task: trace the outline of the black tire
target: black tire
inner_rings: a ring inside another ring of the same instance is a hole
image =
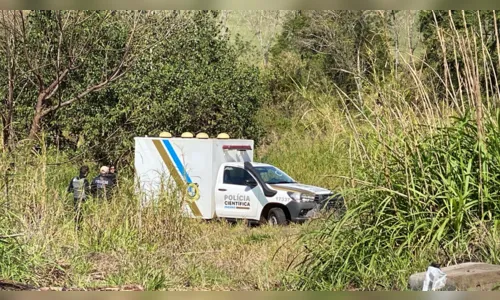
[[[284,212],[281,208],[271,208],[268,214],[267,220],[269,224],[273,226],[280,225],[285,225],[287,224],[287,220],[286,216]]]

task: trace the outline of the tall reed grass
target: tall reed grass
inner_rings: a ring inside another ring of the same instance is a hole
[[[408,288],[408,278],[415,271],[424,271],[431,262],[437,262],[444,266],[467,261],[478,261],[498,263],[499,236],[497,230],[500,200],[497,188],[500,171],[498,164],[500,157],[499,115],[496,104],[500,98],[495,65],[485,47],[484,34],[466,27],[465,34],[459,32],[452,21],[447,28],[437,27],[438,39],[442,45],[444,64],[451,63],[457,67],[457,73],[452,75],[449,67],[440,74],[422,59],[400,51],[398,68],[402,73],[392,72],[379,82],[364,81],[365,105],[354,112],[347,110],[346,102],[357,103],[341,90],[334,90],[346,108],[343,120],[348,127],[354,141],[348,149],[350,169],[343,174],[335,172],[336,176],[350,182],[347,200],[348,212],[340,219],[328,219],[321,224],[318,230],[305,233],[301,238],[307,258],[297,263],[289,278],[290,288],[305,290],[403,290]],[[339,126],[330,126],[326,132],[324,140],[335,140],[338,136]],[[483,74],[495,74],[482,84]],[[441,89],[445,91],[443,98],[439,98]],[[369,105],[378,101],[384,105]]]

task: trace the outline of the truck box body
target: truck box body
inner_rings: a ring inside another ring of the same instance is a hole
[[[227,162],[253,162],[253,150],[254,144],[253,140],[231,139],[169,138],[153,137],[135,137],[135,160],[136,182],[143,196],[143,204],[147,204],[158,196],[163,184],[172,183],[182,191],[187,191],[188,200],[184,210],[189,216],[197,218],[210,219],[215,217],[215,197],[214,193],[217,175],[221,164]],[[242,151],[232,150],[230,146],[246,146],[249,150]]]

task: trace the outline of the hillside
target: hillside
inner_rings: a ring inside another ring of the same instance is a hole
[[[443,266],[470,261],[499,263],[500,236],[497,231],[500,143],[499,84],[500,47],[496,11],[293,11],[285,12],[255,11],[114,12],[104,11],[33,11],[28,14],[4,10],[0,40],[3,104],[0,108],[2,129],[0,171],[4,179],[0,198],[0,282],[11,281],[38,287],[75,288],[89,290],[136,286],[145,290],[408,290],[408,275],[425,270],[431,261]],[[275,165],[300,182],[341,192],[348,208],[344,215],[326,215],[302,224],[281,227],[232,224],[220,220],[202,221],[181,217],[179,198],[167,193],[159,195],[160,205],[142,209],[134,189],[134,136],[157,136],[165,130],[179,137],[183,132],[206,133],[212,138],[223,132],[233,137],[255,140],[256,160]],[[119,182],[116,194],[109,202],[91,198],[83,207],[81,229],[77,229],[72,195],[67,186],[83,164],[90,167],[89,179],[94,178],[103,164],[117,166]]]

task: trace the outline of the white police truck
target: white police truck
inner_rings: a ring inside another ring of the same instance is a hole
[[[172,187],[179,191],[184,200],[183,211],[190,217],[206,219],[221,218],[231,220],[243,219],[248,221],[261,223],[265,222],[275,225],[306,221],[322,208],[330,208],[344,198],[327,189],[299,183],[278,168],[269,164],[253,162],[254,140],[238,139],[230,139],[227,134],[220,134],[214,139],[203,133],[194,136],[190,133],[183,133],[181,137],[174,137],[165,132],[158,137],[135,137],[135,161],[136,183],[145,205],[156,199],[160,192]]]

